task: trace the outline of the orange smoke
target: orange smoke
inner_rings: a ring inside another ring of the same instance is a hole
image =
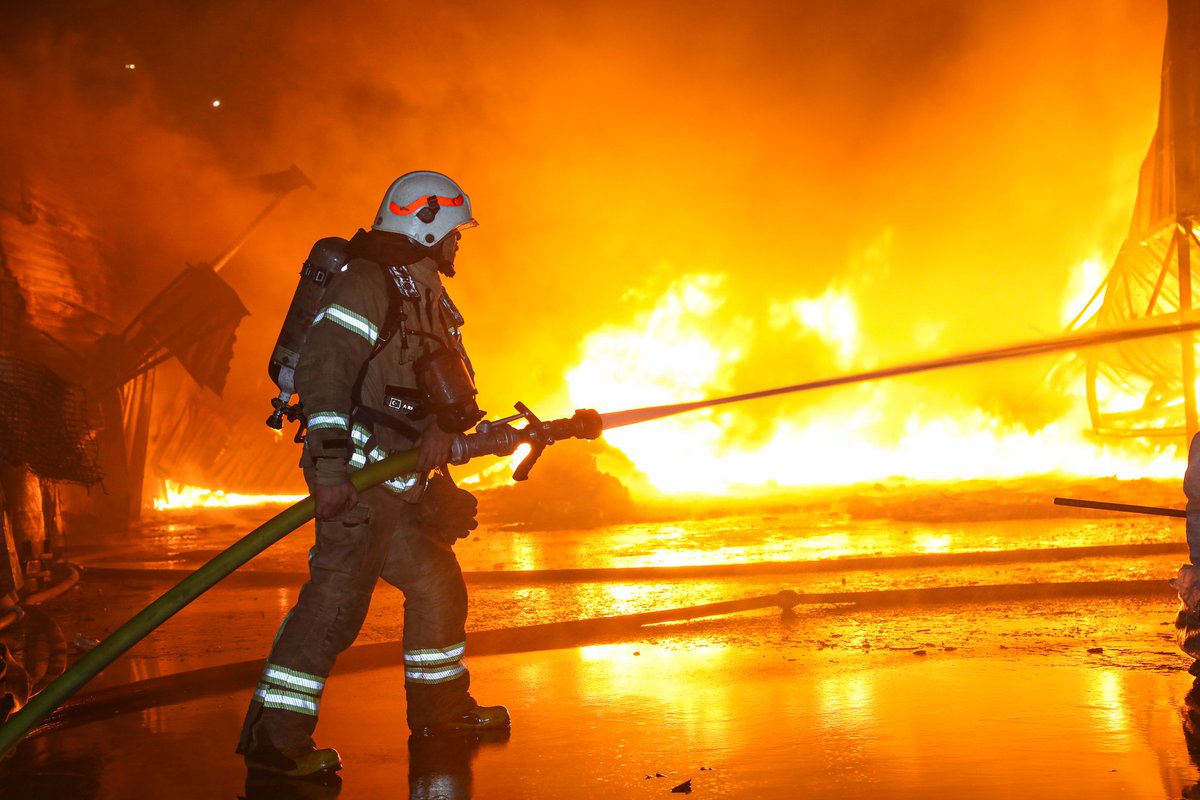
[[[186,263],[213,259],[259,210],[263,198],[237,179],[299,165],[318,189],[288,199],[222,273],[248,306],[224,399],[202,394],[170,364],[158,376],[165,412],[152,430],[198,425],[221,453],[170,476],[181,483],[266,493],[298,490],[295,449],[261,424],[274,394],[265,367],[303,260],[314,240],[368,226],[385,187],[404,170],[434,168],[452,174],[470,195],[481,227],[466,234],[451,292],[467,319],[463,334],[478,374],[482,406],[499,417],[521,399],[548,419],[577,405],[609,410],[694,399],[1059,333],[1062,290],[1072,266],[1090,257],[1109,264],[1126,231],[1140,163],[1156,121],[1165,5],[1135,1],[1041,3],[747,1],[733,14],[706,14],[685,3],[503,4],[399,6],[374,0],[352,15],[331,15],[322,4],[298,4],[285,15],[249,4],[210,14],[170,4],[143,4],[137,25],[114,15],[34,4],[16,11],[0,96],[9,112],[0,123],[4,174],[48,175],[92,214],[109,271],[95,282],[111,302],[109,329],[117,330]],[[1043,387],[1048,361],[978,368],[710,411],[608,435],[663,490],[720,492],[888,477],[954,478],[1061,470],[1092,474],[1172,472],[1170,451],[1130,455],[1086,440],[1079,398]],[[437,58],[417,69],[396,68],[397,30],[437,36]]]

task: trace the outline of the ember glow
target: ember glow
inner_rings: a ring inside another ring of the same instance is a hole
[[[171,481],[165,481],[165,496],[154,499],[153,503],[155,510],[174,510],[204,507],[233,507],[281,504],[290,504],[303,499],[307,495],[261,495],[229,493],[219,489],[211,489],[177,484]]]

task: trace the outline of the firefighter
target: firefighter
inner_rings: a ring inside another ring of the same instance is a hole
[[[1171,584],[1177,590],[1180,600],[1180,608],[1175,621],[1176,639],[1182,650],[1195,658],[1200,658],[1200,433],[1192,438],[1189,448],[1188,462],[1183,481],[1183,488],[1186,499],[1186,539],[1189,550],[1189,563],[1182,565]]]
[[[341,768],[337,751],[316,748],[312,738],[323,688],[337,655],[352,644],[364,620],[375,583],[380,576],[405,594],[403,638],[407,723],[415,736],[508,729],[509,713],[503,706],[480,706],[469,693],[469,674],[463,662],[468,593],[451,544],[476,527],[474,496],[454,485],[446,469],[453,435],[472,427],[482,416],[474,402],[473,374],[460,337],[463,320],[443,288],[441,276],[453,276],[461,231],[476,225],[468,196],[446,175],[424,171],[405,174],[390,185],[370,231],[359,230],[346,247],[346,265],[328,286],[296,368],[295,382],[307,416],[308,429],[301,464],[316,507],[316,541],[309,558],[310,577],[280,628],[246,716],[238,749],[250,768],[289,776],[309,776]],[[359,493],[349,481],[349,472],[414,446],[419,452],[417,471]],[[453,364],[471,385],[451,391],[448,399],[438,369]]]

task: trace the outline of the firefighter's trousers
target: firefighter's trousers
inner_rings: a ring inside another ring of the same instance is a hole
[[[463,663],[467,594],[461,570],[450,544],[423,534],[416,522],[416,506],[397,497],[381,486],[360,493],[358,506],[338,517],[316,523],[316,542],[309,555],[310,579],[303,587],[296,605],[282,623],[246,717],[238,753],[269,746],[284,752],[302,751],[312,746],[321,694],[337,655],[353,643],[366,616],[373,590],[379,577],[404,592],[403,645],[408,724],[413,731],[451,719],[475,705],[468,692],[469,675]]]

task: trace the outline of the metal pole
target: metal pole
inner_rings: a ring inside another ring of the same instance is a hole
[[[1091,509],[1115,511],[1180,518],[1186,518],[1187,514],[1185,510],[1146,506],[1115,503],[1057,497],[1052,501],[1056,505]]]
[[[274,182],[278,180],[286,181],[286,184],[277,189],[275,198],[271,201],[247,227],[240,237],[231,245],[213,263],[211,267],[214,273],[219,272],[240,249],[260,225],[282,201],[293,191],[303,185],[313,190],[317,187],[293,164],[288,171],[259,178],[271,178]]]
[[[226,249],[223,254],[216,259],[211,267],[214,273],[219,272],[233,257],[253,234],[259,226],[282,201],[288,195],[287,191],[276,196],[258,215],[248,226],[237,240]]]

